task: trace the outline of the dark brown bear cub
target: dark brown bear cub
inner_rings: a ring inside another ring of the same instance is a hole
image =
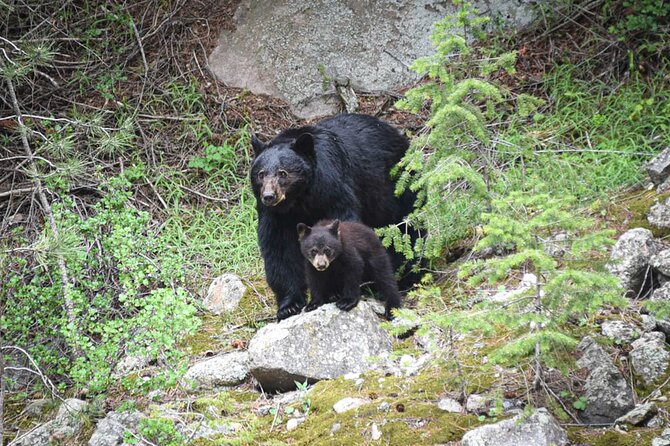
[[[363,224],[351,221],[324,220],[311,227],[299,222],[297,228],[301,251],[306,260],[306,276],[311,295],[311,300],[305,311],[311,311],[328,302],[336,302],[337,307],[347,312],[357,305],[360,299],[360,285],[366,282],[373,281],[382,298],[386,301],[386,319],[392,319],[391,309],[400,307],[401,299],[389,256],[374,231]]]

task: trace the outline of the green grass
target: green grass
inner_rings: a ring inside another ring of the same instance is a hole
[[[246,276],[259,274],[261,270],[260,254],[258,250],[256,231],[256,214],[253,197],[250,190],[244,189],[240,195],[239,202],[231,206],[222,208],[211,206],[204,208],[173,208],[162,226],[161,234],[168,248],[179,251],[190,270],[189,274],[195,279],[206,277],[212,278],[224,272],[232,272]],[[200,284],[206,286],[205,280]]]
[[[504,150],[524,155],[524,165],[517,169],[513,168],[506,173],[506,182],[513,188],[528,175],[549,179],[556,193],[568,192],[582,198],[593,198],[623,187],[638,185],[646,178],[642,165],[670,144],[670,85],[667,65],[648,79],[635,73],[623,83],[614,86],[598,80],[580,80],[573,65],[558,66],[545,78],[545,88],[549,98],[548,111],[535,117],[535,122],[513,125],[499,136],[507,145]]]

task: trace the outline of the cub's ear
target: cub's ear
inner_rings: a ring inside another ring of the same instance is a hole
[[[251,142],[255,157],[256,156],[258,156],[266,147],[266,145],[259,140],[255,134],[252,134],[251,138]]]
[[[302,241],[305,237],[309,235],[311,231],[310,227],[302,223],[298,223],[297,225],[298,239],[300,241]]]
[[[312,134],[308,133],[303,133],[296,139],[292,147],[295,152],[313,162],[317,161],[316,160],[316,154],[314,146],[314,138]]]
[[[327,228],[331,234],[335,235],[335,236],[339,237],[340,234],[339,229],[340,222],[339,219],[336,219],[327,226]]]

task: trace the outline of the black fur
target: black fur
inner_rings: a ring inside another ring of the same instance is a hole
[[[279,320],[299,312],[306,303],[306,289],[304,268],[295,228],[299,222],[311,225],[322,219],[336,219],[360,221],[371,227],[379,227],[400,222],[412,209],[415,196],[409,192],[398,198],[394,194],[394,185],[389,176],[390,169],[401,159],[408,147],[408,141],[398,130],[374,117],[354,114],[343,114],[325,120],[315,125],[285,130],[266,145],[254,137],[252,143],[255,155],[251,168],[250,177],[259,215],[258,232],[259,243],[265,266],[266,278],[277,299]]]
[[[385,317],[390,320],[392,316],[391,309],[401,307],[401,298],[389,256],[374,231],[361,223],[336,220],[332,221],[321,221],[311,228],[301,223],[297,227],[301,251],[306,260],[305,265],[307,281],[310,290],[311,300],[305,311],[311,311],[328,302],[336,302],[337,307],[348,312],[358,304],[361,294],[360,287],[363,283],[373,281],[381,297],[386,301]]]

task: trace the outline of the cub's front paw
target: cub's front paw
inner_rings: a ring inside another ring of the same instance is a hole
[[[300,313],[301,309],[303,308],[304,304],[299,302],[293,302],[295,303],[288,304],[280,308],[277,313],[277,320],[280,321],[296,314]]]
[[[315,310],[321,306],[322,304],[318,302],[311,302],[305,307],[306,312],[310,312]]]
[[[358,302],[358,300],[349,301],[347,300],[340,300],[338,301],[337,301],[336,305],[340,310],[347,311],[347,312],[357,306]]]

